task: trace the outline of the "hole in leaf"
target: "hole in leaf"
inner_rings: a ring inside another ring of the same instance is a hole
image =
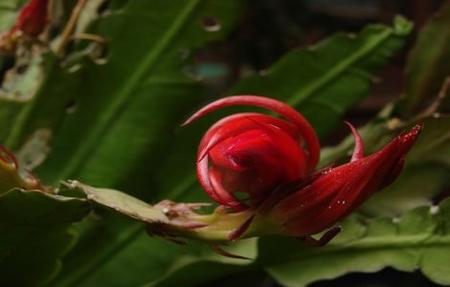
[[[21,165],[24,170],[33,170],[44,162],[47,157],[48,153],[50,152],[50,148],[49,144],[52,136],[52,131],[49,129],[38,129],[30,136],[22,147],[17,153],[17,157]],[[28,173],[24,173],[25,176],[29,175]]]
[[[7,72],[8,71],[15,66],[15,57],[11,56],[3,56],[3,65],[1,65],[0,70],[0,83],[2,83]]]
[[[204,19],[203,17],[202,24],[203,28],[208,32],[216,32],[220,30],[221,28],[221,26],[219,22],[216,18],[212,17],[205,17]]]
[[[66,104],[65,109],[66,113],[69,114],[74,114],[72,113],[76,112],[77,108],[77,104],[75,100],[73,99],[71,100]]]
[[[108,0],[106,0],[98,6],[97,11],[98,14],[101,15],[108,10],[110,3],[110,1]]]
[[[244,202],[248,200],[249,198],[249,194],[245,192],[237,191],[238,192],[234,192],[233,194],[238,200],[239,201]]]
[[[105,43],[99,44],[101,43],[95,43],[89,54],[90,58],[97,64],[99,65],[103,65],[107,63],[108,61],[109,52],[109,48],[107,44]]]
[[[190,54],[190,50],[185,48],[179,50],[179,54],[181,59],[184,60],[188,59],[188,58]]]
[[[27,70],[28,69],[28,65],[26,64],[21,64],[17,66],[16,69],[16,73],[20,75],[20,74],[24,74]]]

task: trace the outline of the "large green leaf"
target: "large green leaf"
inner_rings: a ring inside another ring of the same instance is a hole
[[[75,101],[75,108],[61,119],[55,127],[51,156],[37,172],[50,183],[62,178],[76,178],[97,186],[111,187],[124,186],[127,191],[147,198],[154,197],[161,190],[155,177],[161,163],[167,155],[167,150],[172,144],[173,130],[190,109],[202,99],[203,91],[199,81],[187,73],[189,61],[185,56],[189,51],[225,34],[238,13],[239,1],[174,1],[111,1],[109,10],[92,25],[90,32],[108,38],[108,51],[107,62],[101,65],[85,60],[79,63],[83,66],[74,76],[80,81],[76,89],[68,90],[66,97]],[[159,239],[149,238],[142,225],[114,217],[103,211],[99,211],[100,220],[91,220],[80,227],[81,235],[79,243],[67,258],[66,269],[55,284],[59,286],[83,286],[143,284],[154,280],[161,275],[164,269],[179,257],[198,253],[195,248],[185,247],[179,248]],[[26,120],[14,141],[18,146],[30,132],[47,126],[34,124],[33,116]],[[136,267],[118,280],[111,276],[125,265],[132,265]],[[204,29],[204,19],[216,21],[218,30]],[[49,91],[43,88],[39,93],[43,95]],[[178,181],[166,176],[165,181]],[[37,118],[45,118],[46,114],[39,114]]]
[[[91,184],[109,187],[124,186],[126,190],[149,197],[171,189],[171,199],[178,199],[185,190],[184,201],[192,195],[192,161],[185,161],[187,148],[170,155],[169,163],[181,162],[180,166],[166,165],[161,169],[157,164],[167,159],[166,153],[171,145],[174,127],[197,100],[201,100],[201,90],[196,80],[186,75],[188,61],[183,58],[187,51],[200,46],[206,41],[216,38],[226,32],[233,18],[237,1],[218,2],[210,1],[181,1],[166,3],[159,1],[112,1],[110,8],[91,28],[90,32],[106,37],[108,41],[106,64],[86,60],[64,63],[69,69],[62,69],[56,58],[47,59],[47,76],[35,95],[19,115],[18,123],[8,135],[8,145],[18,149],[37,130],[48,129],[53,133],[52,154],[38,172],[49,183],[70,177],[80,179]],[[194,256],[199,263],[208,262],[211,253],[203,248],[178,248],[157,239],[149,239],[140,225],[99,212],[100,219],[93,224],[83,224],[80,243],[68,257],[66,270],[57,282],[58,286],[94,286],[103,285],[116,286],[144,284],[163,276],[169,276],[172,269],[177,272],[180,258]],[[318,54],[311,53],[331,66],[330,73],[315,72],[311,80],[312,84],[303,94],[307,99],[318,98],[311,102],[310,117],[323,135],[331,129],[316,123],[321,115],[313,115],[315,107],[328,108],[319,96],[325,91],[337,96],[333,99],[344,103],[337,115],[347,109],[366,93],[371,77],[366,74],[379,66],[398,48],[410,25],[399,20],[394,27],[375,26],[366,30],[354,40],[342,35],[316,47]],[[202,28],[203,19],[218,21],[220,32]],[[343,90],[350,82],[359,90],[345,97]],[[132,266],[132,272],[125,273],[118,280],[114,275],[124,266]],[[288,87],[304,76],[286,79]],[[339,53],[333,53],[332,45],[343,45]],[[310,72],[311,67],[298,65],[299,71]],[[305,82],[297,81],[295,89],[301,90]],[[348,79],[343,86],[335,84],[341,79]],[[254,241],[244,249],[253,250]],[[279,87],[283,87],[283,77],[279,77]],[[289,67],[287,74],[293,75]]]
[[[273,238],[264,238],[260,240],[259,259],[266,269],[277,281],[286,286],[305,286],[314,281],[334,278],[350,272],[375,272],[389,266],[402,271],[413,271],[419,268],[429,279],[439,284],[446,285],[450,284],[450,267],[448,263],[448,255],[450,251],[450,201],[445,201],[439,207],[439,212],[436,208],[422,207],[418,208],[406,214],[396,221],[390,218],[378,218],[364,222],[350,218],[344,226],[344,232],[328,245],[322,248],[303,247],[299,242],[291,239]]]
[[[108,12],[92,26],[91,32],[106,38],[108,42],[106,63],[100,64],[87,60],[66,62],[67,72],[58,67],[62,64],[55,61],[47,64],[57,73],[53,77],[48,70],[46,80],[25,110],[7,139],[8,146],[17,149],[36,129],[51,128],[53,133],[52,153],[38,172],[45,181],[56,183],[60,178],[81,178],[91,183],[106,186],[118,185],[124,181],[133,182],[133,174],[143,179],[142,173],[153,173],[148,162],[156,162],[162,157],[172,135],[171,130],[191,106],[201,99],[202,92],[198,81],[187,73],[188,60],[185,56],[186,52],[222,35],[229,27],[238,2],[212,3],[197,0],[166,4],[155,1],[142,2],[135,1],[111,3],[116,9]],[[205,18],[214,18],[220,27],[218,31],[209,31],[202,26]],[[59,110],[57,118],[46,106]],[[73,106],[65,113],[64,107],[69,105]],[[70,77],[61,77],[69,72]]]
[[[419,137],[418,141],[408,155],[404,169],[400,177],[390,186],[374,195],[363,207],[362,210],[371,214],[397,215],[412,208],[423,205],[430,205],[433,198],[446,191],[450,188],[450,183],[448,180],[448,174],[450,174],[450,118],[443,118],[437,118],[427,119],[424,123],[424,131]]]
[[[424,27],[420,32],[418,36],[417,41],[409,57],[406,69],[406,89],[402,109],[405,114],[410,116],[420,108],[420,104],[427,100],[429,101],[436,97],[446,77],[450,76],[450,67],[448,64],[450,61],[450,3],[445,3],[439,11]]]
[[[261,75],[253,76],[243,80],[232,89],[231,93],[238,94],[255,94],[264,95],[280,99],[298,108],[311,122],[322,137],[328,134],[336,128],[340,118],[345,112],[361,99],[367,95],[374,78],[372,73],[382,67],[402,46],[405,38],[411,30],[411,24],[401,17],[397,17],[392,27],[388,27],[381,25],[372,25],[367,27],[358,35],[337,34],[309,48],[291,52],[286,55]]]
[[[74,234],[68,231],[69,224],[82,219],[90,210],[87,201],[75,198],[67,198],[33,191],[13,190],[0,196],[0,281],[2,286],[35,286],[54,277],[61,268],[60,258],[74,242]]]

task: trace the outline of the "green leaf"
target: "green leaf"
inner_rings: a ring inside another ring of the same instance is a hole
[[[446,77],[450,76],[450,67],[448,64],[450,61],[450,3],[444,3],[442,7],[438,12],[422,29],[419,34],[415,45],[409,57],[406,69],[406,88],[404,100],[401,107],[403,111],[406,115],[411,115],[421,107],[420,105],[424,100],[436,97]]]
[[[1,136],[0,141],[11,149],[17,150],[29,140],[30,136],[38,130],[48,130],[51,136],[54,134],[55,130],[60,124],[63,118],[67,113],[66,107],[71,101],[71,94],[65,91],[76,90],[79,83],[78,73],[63,70],[60,66],[59,60],[53,53],[48,53],[43,55],[36,54],[32,55],[30,62],[24,61],[26,69],[23,74],[13,70],[8,71],[12,74],[14,80],[2,82],[4,92],[0,98],[1,106],[6,106],[0,110],[0,118],[6,119],[0,123]]]
[[[423,133],[419,138],[413,150],[412,150],[409,158],[412,163],[418,164],[424,162],[433,162],[443,164],[450,168],[450,117],[446,117],[442,117],[426,119],[424,122],[424,129]]]
[[[49,280],[57,274],[61,267],[60,257],[73,245],[75,237],[72,232],[68,231],[69,224],[81,220],[90,210],[89,206],[85,200],[58,196],[33,191],[13,190],[0,196],[0,277],[3,286],[35,286]]]
[[[79,81],[75,87],[64,92],[66,99],[63,103],[73,102],[76,109],[51,123],[53,134],[52,151],[48,159],[36,172],[47,182],[56,182],[60,179],[75,178],[95,186],[122,188],[147,200],[167,190],[160,189],[157,174],[173,143],[174,130],[191,109],[203,99],[204,93],[201,82],[189,73],[190,62],[186,54],[212,40],[222,37],[230,28],[239,11],[240,1],[227,1],[223,2],[194,0],[169,2],[132,0],[128,1],[111,1],[107,11],[87,31],[108,39],[106,63],[98,64],[86,59],[71,65],[82,65],[74,75]],[[118,286],[148,283],[161,275],[165,268],[180,256],[195,254],[195,248],[186,247],[176,248],[172,244],[148,236],[142,225],[115,217],[104,211],[98,211],[101,220],[92,220],[80,226],[81,234],[79,243],[64,263],[66,268],[55,284],[59,286],[101,285]],[[34,121],[35,116],[29,116],[23,123],[14,141],[19,147],[29,133],[37,129],[47,128],[46,124],[37,126]],[[203,28],[204,18],[216,20],[219,31],[208,31]],[[131,262],[135,268],[118,280],[111,277]],[[165,175],[164,181],[176,182],[181,179]],[[53,86],[64,85],[68,80],[63,80]],[[40,113],[37,118],[46,119],[46,114]],[[42,88],[42,96],[50,91]],[[56,91],[52,91],[50,97],[57,96]]]
[[[400,176],[392,185],[377,193],[362,207],[362,212],[379,215],[397,215],[418,206],[425,205],[430,205],[433,198],[446,191],[450,186],[448,179],[448,175],[450,172],[450,118],[431,118],[424,121],[424,129],[411,151],[407,156],[405,166]],[[384,134],[384,137],[390,134],[392,139],[395,135],[390,131]]]
[[[22,2],[24,2],[20,0],[2,0],[1,4],[0,5],[0,33],[5,31],[9,29],[14,23],[16,16],[16,10],[21,3]]]
[[[164,222],[168,221],[167,217],[161,210],[154,208],[149,204],[125,193],[110,189],[100,188],[96,188],[74,181],[64,184],[68,190],[62,192],[84,193],[86,199],[103,207],[109,208],[129,217],[140,221],[149,223],[156,222]]]
[[[174,261],[164,274],[154,281],[144,286],[148,287],[181,286],[197,286],[202,283],[208,282],[214,279],[218,278],[238,272],[241,272],[252,267],[253,260],[235,260],[207,252],[202,256],[193,257],[189,256],[181,257]],[[257,253],[256,246],[257,238],[241,240],[231,248],[226,249],[231,253],[238,254],[251,258],[255,258]],[[208,273],[204,271],[208,269]]]
[[[0,96],[0,102],[1,100],[0,109],[0,139],[3,143],[7,136],[10,131],[16,117],[18,113],[19,113],[23,106],[23,102],[12,99],[1,99],[1,94]]]
[[[396,17],[393,27],[378,25],[372,25],[367,27],[358,35],[337,34],[309,48],[290,52],[262,74],[244,79],[232,89],[231,94],[255,94],[268,96],[280,99],[298,108],[311,122],[321,137],[325,136],[335,129],[342,115],[360,100],[367,95],[374,78],[372,73],[385,65],[392,55],[402,47],[405,39],[411,30],[411,23],[400,17]]]
[[[87,59],[78,62],[68,61],[61,64],[66,65],[67,71],[61,69],[58,61],[46,61],[54,75],[46,71],[47,76],[41,87],[22,113],[7,140],[7,146],[18,149],[36,129],[51,128],[53,136],[52,153],[37,173],[48,183],[56,183],[63,178],[78,178],[96,185],[113,186],[126,182],[136,182],[135,177],[149,179],[142,173],[150,173],[148,162],[157,162],[163,157],[172,136],[171,129],[181,121],[181,117],[202,98],[202,89],[199,80],[187,73],[189,62],[185,55],[206,42],[221,37],[229,28],[235,13],[227,13],[235,10],[239,5],[237,1],[212,4],[208,1],[192,1],[168,4],[162,4],[155,1],[130,1],[117,8],[119,12],[112,10],[91,26],[90,33],[96,34],[108,40],[106,63],[99,64]],[[202,20],[211,16],[220,26],[218,31],[211,32],[204,29]],[[61,158],[65,159],[64,168],[61,168]],[[65,106],[74,106],[66,112]],[[56,111],[49,113],[49,106]],[[111,6],[119,4],[112,1]]]
[[[450,284],[450,267],[448,263],[448,255],[450,251],[450,201],[446,201],[440,204],[438,213],[428,207],[420,207],[406,214],[398,220],[393,220],[389,218],[380,218],[369,220],[364,223],[353,218],[348,220],[344,227],[344,232],[328,245],[321,248],[313,248],[303,246],[293,239],[269,238],[261,238],[259,247],[260,261],[265,267],[267,271],[281,284],[287,286],[305,286],[318,280],[331,279],[352,272],[375,272],[389,266],[398,270],[411,272],[419,268],[429,279],[436,283],[444,285]]]
[[[142,224],[126,222],[123,218],[114,218],[108,217],[108,221],[98,225],[89,233],[84,233],[84,237],[80,238],[80,244],[74,248],[70,254],[70,261],[65,262],[65,270],[54,284],[58,286],[141,286],[147,284],[170,280],[172,275],[183,276],[183,270],[193,264],[211,263],[215,265],[227,265],[224,270],[238,270],[231,267],[251,264],[252,260],[231,259],[218,255],[211,251],[209,246],[203,243],[189,241],[187,245],[177,245],[159,238],[151,237],[143,230]],[[229,252],[256,259],[256,238],[238,242],[227,249]],[[219,269],[214,276],[223,276]],[[130,270],[124,273],[124,265]],[[95,258],[89,260],[95,253]],[[211,279],[212,273],[207,278]],[[117,232],[118,227],[121,232]]]
[[[450,168],[437,164],[423,164],[419,165],[408,165],[402,172],[401,176],[390,186],[375,194],[361,207],[361,211],[366,214],[375,215],[385,215],[396,216],[401,214],[418,206],[431,205],[432,199],[442,192],[447,190],[450,186],[448,179],[448,175],[450,172]]]

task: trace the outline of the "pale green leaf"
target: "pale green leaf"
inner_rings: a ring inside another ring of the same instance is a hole
[[[421,207],[409,212],[396,221],[389,218],[378,218],[361,222],[354,220],[346,226],[344,224],[344,234],[340,235],[328,245],[322,248],[305,247],[293,239],[261,239],[259,251],[261,263],[265,265],[268,272],[279,282],[285,286],[305,286],[318,280],[332,279],[350,272],[375,272],[389,266],[402,271],[410,272],[419,269],[432,281],[444,285],[450,284],[450,267],[447,263],[450,246],[450,200],[441,204],[438,212],[427,207]],[[363,234],[354,232],[355,226],[351,226],[355,224],[358,230],[364,229]]]

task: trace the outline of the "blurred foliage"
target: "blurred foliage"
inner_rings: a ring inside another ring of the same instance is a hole
[[[67,194],[57,196],[38,192],[17,190],[5,191],[0,198],[0,229],[3,235],[0,244],[1,286],[32,286],[47,282],[59,274],[49,286],[193,286],[243,271],[259,272],[265,270],[284,286],[301,286],[319,279],[332,278],[352,271],[375,272],[389,265],[406,272],[418,268],[433,281],[442,284],[450,284],[445,254],[449,252],[449,201],[442,202],[438,213],[430,213],[428,207],[411,208],[429,204],[448,188],[450,136],[449,119],[444,116],[433,118],[434,113],[416,117],[430,98],[434,98],[448,74],[450,8],[448,4],[421,32],[409,58],[406,71],[406,89],[402,99],[392,104],[361,129],[368,152],[376,150],[402,128],[417,120],[425,120],[425,131],[409,158],[404,172],[397,183],[375,196],[362,210],[361,214],[344,222],[345,232],[324,249],[310,249],[291,239],[271,238],[245,240],[232,245],[229,251],[253,258],[245,261],[221,257],[199,243],[190,242],[188,246],[178,246],[147,235],[142,224],[104,209],[96,209],[87,217],[92,207],[86,199]],[[90,185],[123,190],[146,201],[164,198],[180,201],[200,200],[203,194],[195,183],[194,166],[195,149],[202,132],[217,117],[213,116],[182,130],[177,126],[196,106],[220,95],[211,89],[194,60],[196,51],[211,42],[223,40],[240,20],[243,11],[251,9],[241,1],[190,0],[186,1],[94,0],[86,7],[75,30],[101,36],[104,44],[74,39],[61,57],[50,50],[37,49],[15,56],[0,56],[3,74],[0,95],[0,141],[18,153],[22,165],[32,169],[46,184],[57,185],[60,180],[77,179]],[[368,95],[377,71],[386,66],[403,44],[411,29],[411,23],[398,16],[392,26],[370,25],[357,34],[336,34],[312,46],[289,51],[260,73],[240,78],[222,94],[259,94],[281,99],[301,110],[312,123],[322,138],[327,138],[339,127],[342,117]],[[60,33],[75,1],[64,1],[55,10],[59,21],[49,34],[50,48],[58,46]],[[322,165],[345,160],[354,142],[348,137],[338,146],[323,150]],[[5,30],[12,25],[20,1],[7,0],[0,4],[0,29]],[[83,221],[67,232],[68,225],[84,217]],[[386,216],[403,216],[397,223]],[[77,232],[79,239],[75,245],[72,232]],[[59,258],[64,254],[63,266]]]
[[[411,115],[424,107],[424,103],[431,100],[436,97],[444,81],[450,74],[450,68],[448,64],[450,61],[450,27],[448,24],[450,21],[450,2],[447,2],[435,16],[428,23],[422,30],[418,37],[415,47],[411,51],[405,73],[407,81],[402,109],[405,115]]]
[[[231,94],[262,94],[283,100],[291,105],[299,108],[312,124],[322,138],[328,135],[337,127],[343,114],[367,95],[371,84],[375,79],[372,73],[387,64],[392,55],[402,47],[405,38],[412,29],[412,25],[402,17],[396,17],[392,27],[380,25],[367,26],[360,34],[356,35],[337,34],[315,45],[302,50],[289,52],[270,68],[261,72],[261,75],[250,77],[242,80],[231,90]]]

